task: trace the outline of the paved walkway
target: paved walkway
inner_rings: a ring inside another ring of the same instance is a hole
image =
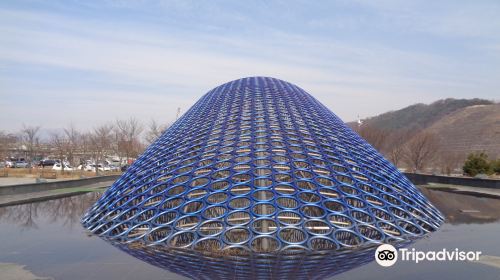
[[[30,271],[25,268],[27,266],[11,263],[0,263],[0,272],[2,276],[2,279],[7,280],[35,280],[52,279],[54,278],[50,278],[40,277],[35,275]]]
[[[0,187],[3,186],[12,185],[29,184],[36,183],[36,178],[22,177],[0,177]],[[61,178],[57,179],[42,179],[48,182],[52,182],[65,180],[69,180],[72,178]]]
[[[79,194],[89,192],[97,191],[102,190],[110,186],[114,181],[107,181],[103,182],[97,183],[81,187],[65,188],[46,191],[35,192],[22,194],[8,195],[0,195],[0,207],[7,206],[15,205],[34,202],[39,201],[47,200]]]
[[[485,256],[480,256],[478,263],[480,263],[494,267],[495,267],[500,269],[500,257],[496,256],[495,256],[483,255]]]
[[[456,193],[460,193],[473,195],[475,194],[482,195],[486,195],[500,198],[500,189],[485,188],[473,187],[454,185],[452,185],[438,184],[431,183],[427,185],[422,186],[424,187],[432,189],[432,188],[439,189],[444,189],[442,190],[450,191]]]

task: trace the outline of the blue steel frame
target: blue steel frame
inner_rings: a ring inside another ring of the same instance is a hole
[[[112,243],[119,249],[137,258],[150,264],[193,279],[315,279],[323,279],[330,278],[337,274],[345,272],[373,261],[376,247],[364,247],[357,250],[323,251],[315,251],[295,252],[291,254],[264,254],[229,256],[221,256],[205,254],[194,250],[176,249],[166,249],[162,246],[153,246],[138,248],[118,243]]]
[[[443,221],[442,215],[419,191],[416,187],[379,153],[327,108],[299,87],[277,79],[264,77],[252,77],[233,81],[217,87],[206,94],[137,159],[135,163],[116,181],[84,216],[82,222],[87,229],[108,240],[121,243],[205,252],[250,253],[275,253],[290,250],[316,251],[354,249],[380,243],[396,243],[414,239],[436,230]]]

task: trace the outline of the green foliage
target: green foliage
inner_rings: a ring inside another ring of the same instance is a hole
[[[467,175],[471,176],[475,176],[478,174],[488,174],[488,175],[493,173],[493,169],[492,166],[488,160],[488,156],[484,153],[479,153],[477,154],[470,154],[464,164],[463,169],[464,173]]]
[[[491,162],[491,167],[495,173],[500,174],[500,159],[498,159],[496,160]]]

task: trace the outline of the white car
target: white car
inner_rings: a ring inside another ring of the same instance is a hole
[[[94,164],[90,164],[83,166],[83,170],[86,171],[95,172],[96,170],[96,165]],[[98,171],[110,171],[110,168],[108,166],[104,166],[103,168],[102,164],[99,164],[97,165]],[[81,164],[78,168],[78,169],[82,169],[82,168]]]
[[[110,171],[120,171],[120,167],[118,166],[113,165],[109,165]]]
[[[62,168],[60,163],[56,163],[52,168],[54,170],[61,171],[62,169]],[[70,165],[64,164],[64,171],[73,171],[73,169]]]
[[[78,168],[79,169],[83,169],[85,171],[95,172],[95,165],[93,164],[86,164],[88,165],[84,165],[83,168],[81,164]]]
[[[92,171],[92,167],[89,165],[79,165],[77,168],[77,170]]]
[[[104,166],[100,164],[98,166],[100,171],[102,169],[104,171],[111,171],[111,168],[107,165]]]

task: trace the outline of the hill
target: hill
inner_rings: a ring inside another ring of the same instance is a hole
[[[449,99],[440,100],[430,104],[415,104],[399,110],[387,112],[377,116],[368,118],[363,120],[362,129],[368,128],[384,132],[389,135],[396,135],[403,132],[428,132],[436,135],[440,143],[440,151],[450,152],[465,155],[472,152],[486,152],[490,158],[496,158],[500,157],[500,104],[488,100],[478,99]],[[355,122],[350,125],[356,126]]]
[[[492,158],[496,158],[500,157],[500,104],[493,104],[489,105],[476,105],[462,108],[444,116],[430,125],[426,130],[434,133],[439,136],[441,143],[445,143],[442,150],[462,153],[479,152],[484,151]]]
[[[391,131],[401,129],[422,129],[428,127],[449,114],[470,106],[481,105],[490,105],[495,104],[491,101],[482,99],[455,99],[449,98],[447,99],[439,100],[429,105],[418,103],[396,111],[392,111],[373,117],[363,120],[364,124],[376,128]]]

